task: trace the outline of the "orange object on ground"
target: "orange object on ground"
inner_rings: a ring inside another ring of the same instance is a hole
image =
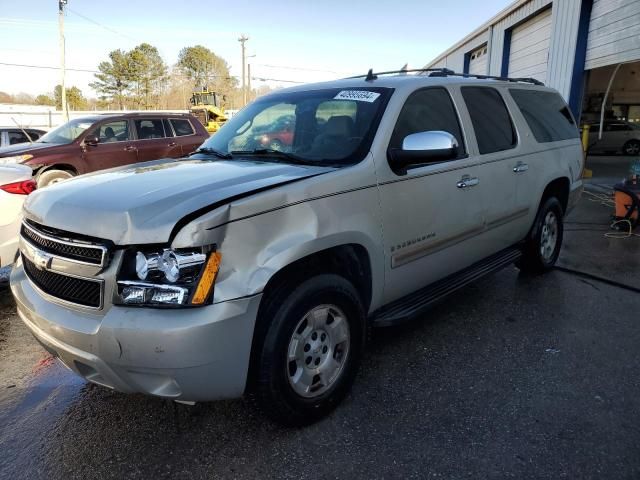
[[[638,222],[640,214],[640,184],[636,183],[626,182],[624,185],[616,185],[614,188],[615,214],[617,219],[627,219],[632,221],[632,225],[635,226]]]

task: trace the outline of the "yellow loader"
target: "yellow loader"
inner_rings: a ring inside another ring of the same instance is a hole
[[[226,122],[227,118],[223,107],[218,104],[218,96],[215,92],[207,90],[205,86],[201,91],[193,92],[191,99],[192,106],[190,111],[205,127],[208,132],[212,134],[218,131],[222,125]]]

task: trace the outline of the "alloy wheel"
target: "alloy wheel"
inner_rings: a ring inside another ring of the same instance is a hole
[[[323,394],[337,381],[343,370],[348,358],[350,347],[350,331],[347,317],[341,309],[334,305],[319,305],[308,312],[298,323],[292,334],[289,344],[287,354],[286,373],[290,385],[297,394],[306,398],[312,398]]]

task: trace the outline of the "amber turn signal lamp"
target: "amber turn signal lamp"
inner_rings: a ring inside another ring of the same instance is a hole
[[[219,269],[221,260],[221,253],[217,252],[212,252],[209,256],[194,294],[191,301],[192,305],[202,305],[209,296]]]

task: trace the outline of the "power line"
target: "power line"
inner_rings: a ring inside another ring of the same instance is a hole
[[[0,65],[16,67],[42,69],[59,70],[59,67],[41,65],[21,64],[4,62],[0,62]],[[283,79],[260,77],[252,76],[250,79],[260,81],[272,81],[276,82],[300,84],[305,83],[305,82]],[[66,70],[70,71],[90,73],[101,73],[101,72],[94,70],[67,67]],[[236,75],[229,76],[217,75],[211,75],[207,78],[216,78],[229,80],[233,78],[240,78]],[[179,76],[188,78],[188,76],[183,74],[176,74]]]
[[[258,77],[252,76],[251,78],[252,80],[263,81],[268,81],[281,82],[285,83],[302,84],[306,82],[298,81],[281,79]]]
[[[137,43],[137,40],[112,28],[102,24],[101,23],[86,16],[68,7],[67,6],[66,10],[81,18],[102,28],[105,30],[117,35],[119,35],[132,41]]]
[[[47,66],[37,65],[21,64],[2,62],[0,62],[0,65],[19,67],[30,68],[44,69],[59,70],[61,67]],[[79,72],[96,73],[100,73],[100,72],[93,70],[73,68],[66,68],[66,70]]]
[[[262,64],[255,64],[257,65],[269,68],[273,68],[290,70],[303,71],[317,72],[324,73],[331,73],[341,75],[345,74],[349,74],[349,72],[341,72],[330,70],[317,69],[301,67],[287,66],[278,65]]]

